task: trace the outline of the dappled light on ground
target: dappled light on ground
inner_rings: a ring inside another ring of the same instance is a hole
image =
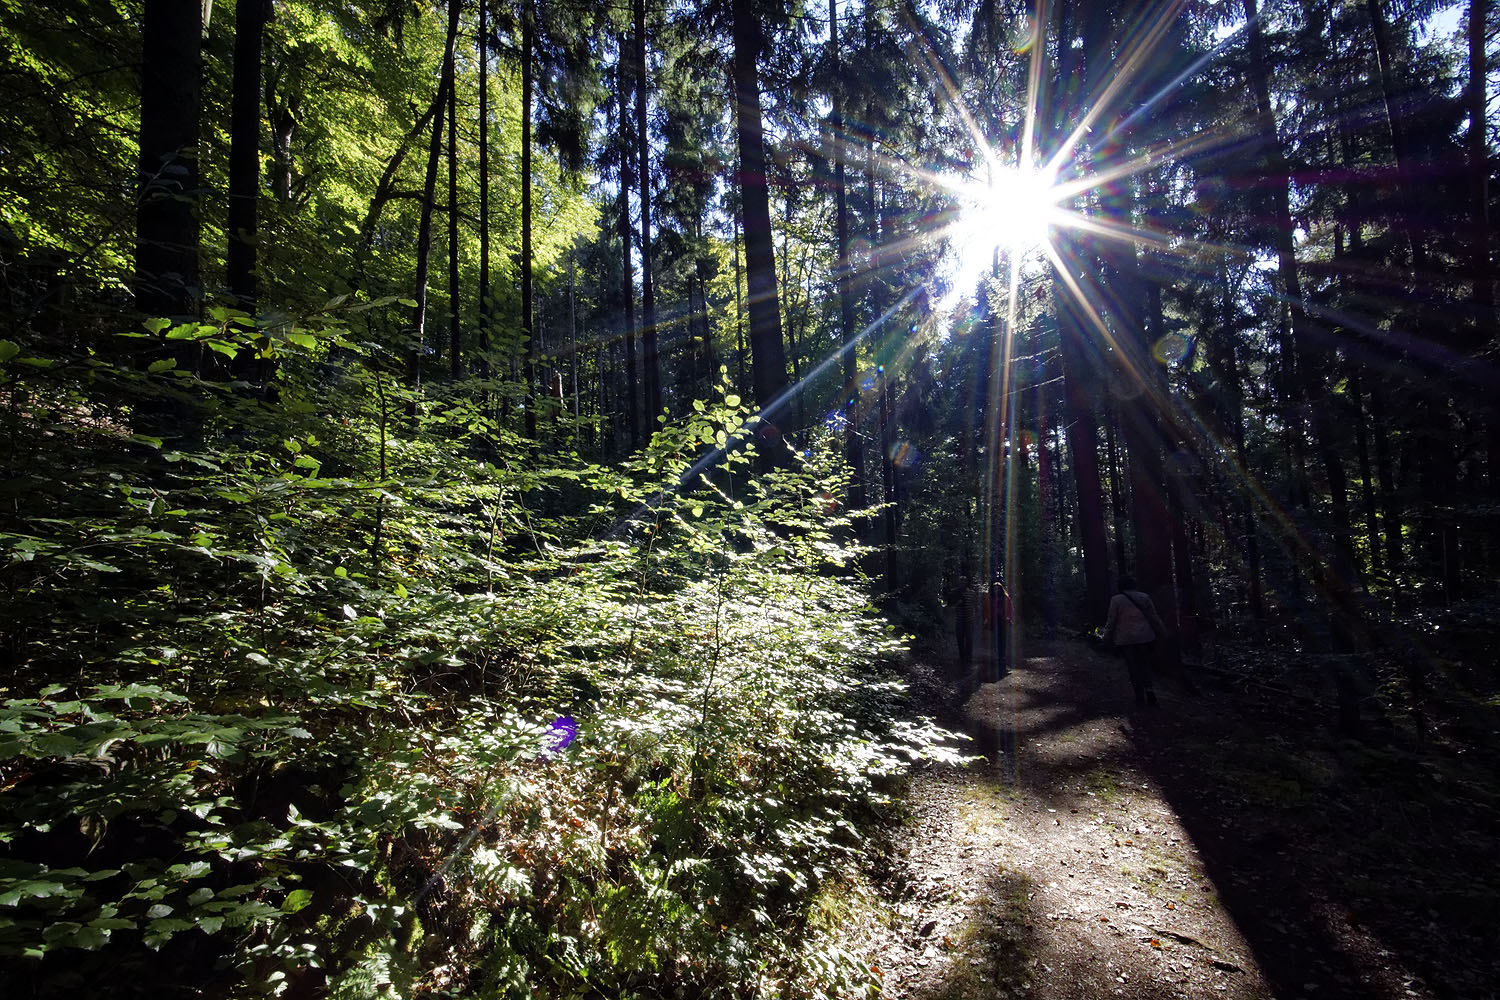
[[[1462,971],[1447,989],[1425,982],[1408,944],[1383,936],[1378,920],[1363,921],[1337,893],[1336,873],[1321,866],[1326,848],[1288,808],[1295,791],[1266,774],[1239,697],[1208,685],[1192,696],[1165,678],[1158,711],[1134,709],[1122,666],[1073,642],[1033,643],[1006,678],[975,689],[962,706],[962,718],[984,757],[964,769],[929,769],[916,779],[892,891],[895,918],[879,956],[888,995],[923,1000],[1016,996],[1047,998],[1330,997],[1391,998],[1461,995]]]

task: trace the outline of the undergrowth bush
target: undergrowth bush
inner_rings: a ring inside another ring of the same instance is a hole
[[[23,345],[0,343],[8,521],[0,536],[0,953],[24,996],[99,989],[134,996],[187,987],[208,996],[853,996],[871,991],[870,972],[807,923],[817,894],[854,863],[889,780],[920,754],[943,754],[936,728],[903,719],[891,662],[901,645],[867,605],[856,572],[834,442],[822,442],[775,473],[755,474],[747,410],[732,393],[661,429],[645,451],[616,468],[589,463],[567,449],[581,429],[554,421],[542,446],[515,436],[496,418],[481,381],[443,385],[418,402],[399,387],[377,347],[350,334],[357,310],[298,329],[272,329],[223,311],[211,323],[151,327],[153,362],[129,366],[98,356],[32,357]],[[268,388],[213,378],[215,356],[276,366]],[[558,747],[559,717],[571,719],[578,738]]]

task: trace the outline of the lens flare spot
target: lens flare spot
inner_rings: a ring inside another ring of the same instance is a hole
[[[578,723],[570,716],[560,716],[551,723],[544,737],[544,753],[551,755],[559,754],[571,744],[578,735]]]
[[[1157,362],[1164,365],[1184,363],[1191,355],[1194,343],[1192,338],[1182,333],[1174,332],[1161,337],[1153,346],[1152,353]]]
[[[899,441],[890,446],[889,457],[893,465],[899,469],[907,469],[913,467],[922,458],[919,450],[908,441]]]

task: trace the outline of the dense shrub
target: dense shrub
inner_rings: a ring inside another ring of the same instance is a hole
[[[210,324],[154,329],[153,361],[129,367],[93,356],[37,357],[8,344],[0,372],[10,516],[1,537],[0,613],[6,676],[0,735],[0,950],[28,996],[95,987],[106,974],[116,994],[154,994],[168,981],[212,995],[823,995],[867,991],[869,972],[806,929],[817,893],[853,864],[886,781],[920,753],[938,753],[935,729],[902,720],[890,662],[900,643],[870,611],[857,580],[832,445],[759,476],[743,430],[755,420],[731,394],[659,432],[647,450],[617,469],[588,464],[568,450],[578,427],[548,426],[545,448],[506,434],[479,383],[445,385],[414,408],[371,345],[354,341],[340,318],[323,316],[315,330],[262,330],[223,312]],[[212,380],[210,358],[250,352],[277,367],[269,388]],[[562,749],[551,722],[571,718],[578,738]]]

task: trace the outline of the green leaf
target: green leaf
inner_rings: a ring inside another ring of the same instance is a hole
[[[6,340],[0,340],[0,364],[8,361],[19,353],[20,347],[16,343]]]
[[[172,325],[169,319],[157,317],[148,319],[143,322],[143,326],[152,334],[159,334]]]
[[[148,372],[152,374],[160,373],[175,368],[177,363],[175,358],[166,358],[151,363],[148,368]]]
[[[314,894],[312,890],[302,889],[295,889],[288,894],[281,908],[284,913],[291,914],[296,913],[305,908],[311,903]]]
[[[156,437],[149,435],[136,433],[130,435],[126,440],[139,444],[159,450],[163,443],[161,438]]]
[[[737,394],[729,394],[725,396],[724,401],[725,405],[729,407],[738,407],[741,402],[741,397]]]
[[[295,332],[285,334],[286,341],[300,347],[307,349],[314,349],[317,344],[316,338],[310,334]]]

